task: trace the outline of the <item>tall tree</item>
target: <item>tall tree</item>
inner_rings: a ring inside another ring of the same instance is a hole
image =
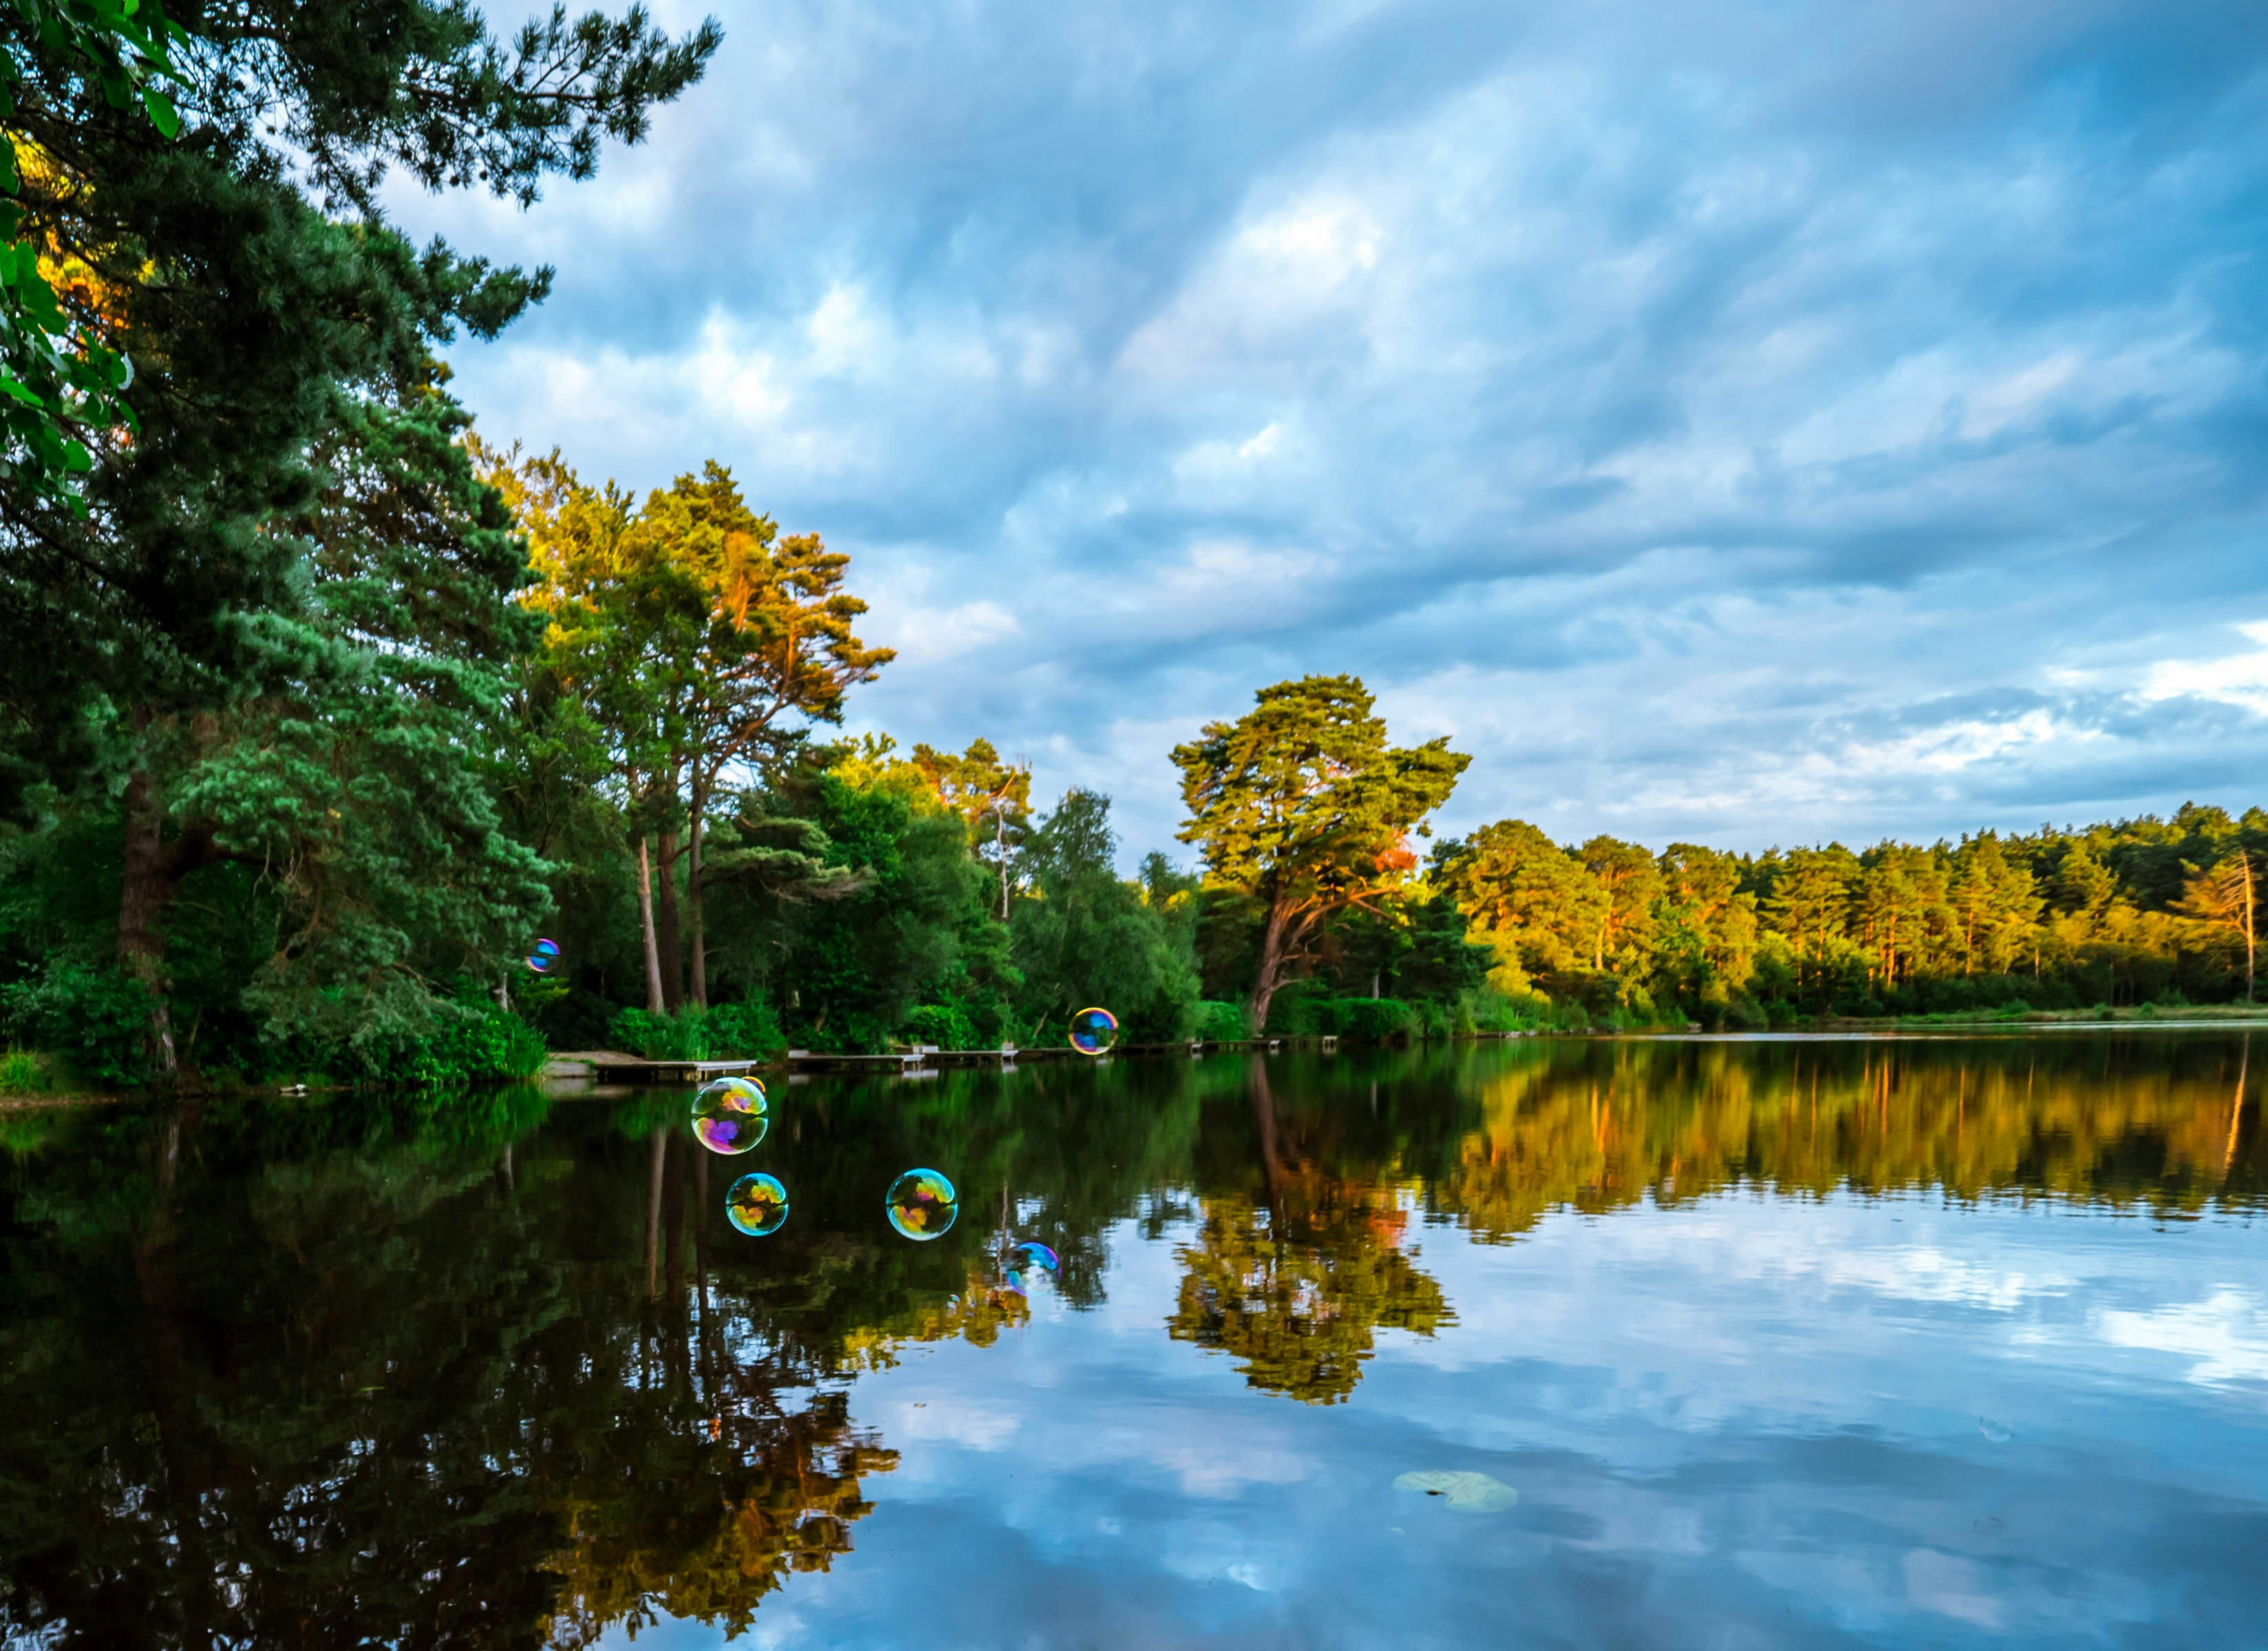
[[[1587,867],[1527,821],[1506,820],[1484,826],[1450,854],[1443,883],[1472,926],[1473,935],[1494,945],[1506,970],[1498,979],[1507,989],[1524,988],[1532,976],[1573,972],[1591,963],[1609,899]]]
[[[814,723],[839,723],[846,688],[873,675],[894,654],[862,644],[850,628],[866,605],[843,588],[848,555],[828,551],[816,534],[780,536],[775,523],[747,507],[728,468],[711,461],[631,510],[627,495],[582,484],[556,451],[537,459],[491,456],[526,524],[539,582],[529,600],[548,616],[549,668],[583,688],[632,809],[642,862],[652,835],[659,861],[642,872],[641,921],[648,937],[652,1007],[675,1009],[689,995],[677,918],[676,866],[686,859],[693,1003],[708,1001],[701,840],[715,801],[734,774],[778,773]]]
[[[917,744],[910,759],[941,799],[965,820],[980,859],[991,866],[998,880],[1000,920],[1008,921],[1012,858],[1028,840],[1031,829],[1028,764],[1004,762],[990,742],[979,737],[960,755]],[[983,844],[989,836],[992,844],[989,855]]]
[[[1603,896],[1594,940],[1593,968],[1631,976],[1643,971],[1648,945],[1656,926],[1654,906],[1662,889],[1662,876],[1651,854],[1641,846],[1600,834],[1585,842],[1579,855]]]
[[[1758,931],[1753,895],[1740,890],[1741,868],[1735,856],[1689,843],[1673,843],[1659,858],[1663,886],[1656,906],[1661,934],[1657,954],[1680,977],[1671,984],[1695,1000],[1721,1001],[1746,987],[1752,970]]]
[[[1447,800],[1469,759],[1438,738],[1409,749],[1390,746],[1384,720],[1373,715],[1373,700],[1357,678],[1312,676],[1261,689],[1255,709],[1233,723],[1207,723],[1197,740],[1174,748],[1189,818],[1177,837],[1203,849],[1208,888],[1253,899],[1263,915],[1260,953],[1248,1004],[1249,1024],[1261,1031],[1276,993],[1306,959],[1329,920],[1350,907],[1378,912],[1415,869],[1410,834],[1426,834],[1425,818]]]
[[[1843,938],[1852,884],[1859,870],[1855,857],[1838,843],[1824,848],[1800,848],[1790,851],[1768,905],[1778,927],[1795,945],[1799,958],[1809,957],[1815,973],[1826,964],[1830,942]]]
[[[2192,871],[2176,910],[2196,922],[2209,934],[2241,940],[2245,958],[2245,1002],[2254,1001],[2257,928],[2253,870],[2250,851],[2242,848],[2204,871]]]
[[[1067,793],[1035,833],[1023,856],[1034,887],[1015,911],[1012,953],[1021,980],[1017,998],[1035,1038],[1050,1024],[1061,1029],[1079,1008],[1103,1005],[1118,1016],[1123,1036],[1141,1041],[1186,1038],[1193,1028],[1198,990],[1191,936],[1141,884],[1120,878],[1114,867],[1117,840],[1108,823],[1109,798],[1075,789]]]

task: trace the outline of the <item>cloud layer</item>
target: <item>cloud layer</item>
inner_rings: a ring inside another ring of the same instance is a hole
[[[856,723],[954,746],[980,733],[1034,761],[1042,793],[1077,782],[1112,793],[1130,849],[1167,843],[1179,815],[1167,747],[1285,675],[1359,671],[1404,737],[1447,733],[1476,759],[1445,826],[1521,814],[1554,831],[1727,844],[1935,834],[2262,796],[2268,696],[2268,40],[2250,4],[1932,0],[1891,8],[1617,0],[1193,8],[850,3],[722,8],[728,41],[704,84],[657,121],[652,141],[525,215],[486,202],[399,197],[402,221],[492,254],[559,266],[555,297],[497,344],[457,349],[458,384],[486,428],[644,488],[717,456],[783,524],[848,550],[877,635],[902,657],[855,705]]]

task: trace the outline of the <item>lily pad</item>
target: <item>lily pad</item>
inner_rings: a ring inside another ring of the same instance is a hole
[[[1516,1505],[1519,1497],[1516,1489],[1484,1473],[1467,1471],[1425,1471],[1403,1473],[1394,1482],[1396,1488],[1445,1498],[1448,1508],[1454,1511],[1476,1514],[1502,1511]]]

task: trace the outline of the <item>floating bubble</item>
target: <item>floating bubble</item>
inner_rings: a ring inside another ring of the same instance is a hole
[[[560,950],[556,943],[547,938],[538,938],[526,961],[526,965],[532,971],[540,974],[548,973],[559,959]]]
[[[1477,1514],[1502,1511],[1517,1504],[1517,1490],[1488,1475],[1470,1471],[1428,1471],[1404,1472],[1393,1481],[1396,1488],[1444,1498],[1452,1511]]]
[[[1980,1418],[1978,1432],[1990,1442],[1999,1444],[2008,1442],[2014,1435],[2012,1430],[1999,1421],[1987,1418]]]
[[[1005,1279],[1007,1288],[1020,1295],[1027,1295],[1030,1284],[1043,1278],[1052,1283],[1059,1270],[1059,1258],[1052,1248],[1035,1241],[1026,1241],[1012,1247],[1008,1255]]]
[[[706,1148],[721,1155],[735,1156],[755,1148],[763,1137],[768,1127],[766,1092],[762,1083],[751,1078],[734,1076],[718,1079],[701,1089],[693,1099],[692,1116],[694,1134]]]
[[[1108,1053],[1117,1040],[1118,1023],[1108,1010],[1099,1008],[1088,1008],[1078,1011],[1071,1018],[1070,1024],[1070,1042],[1076,1050],[1091,1056],[1099,1056]]]
[[[783,1182],[769,1173],[756,1172],[741,1177],[732,1184],[726,1193],[726,1214],[733,1228],[745,1235],[761,1237],[777,1231],[786,1221],[789,1212],[789,1198]]]
[[[952,1181],[939,1170],[916,1168],[901,1174],[891,1185],[886,1198],[889,1222],[902,1236],[917,1241],[930,1241],[940,1236],[952,1227],[958,1213],[958,1192]]]

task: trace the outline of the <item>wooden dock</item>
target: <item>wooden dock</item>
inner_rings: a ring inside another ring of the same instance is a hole
[[[561,1052],[549,1060],[542,1075],[547,1078],[590,1077],[607,1083],[702,1083],[720,1076],[757,1073],[766,1063],[754,1059],[709,1060],[648,1060],[620,1051]]]

